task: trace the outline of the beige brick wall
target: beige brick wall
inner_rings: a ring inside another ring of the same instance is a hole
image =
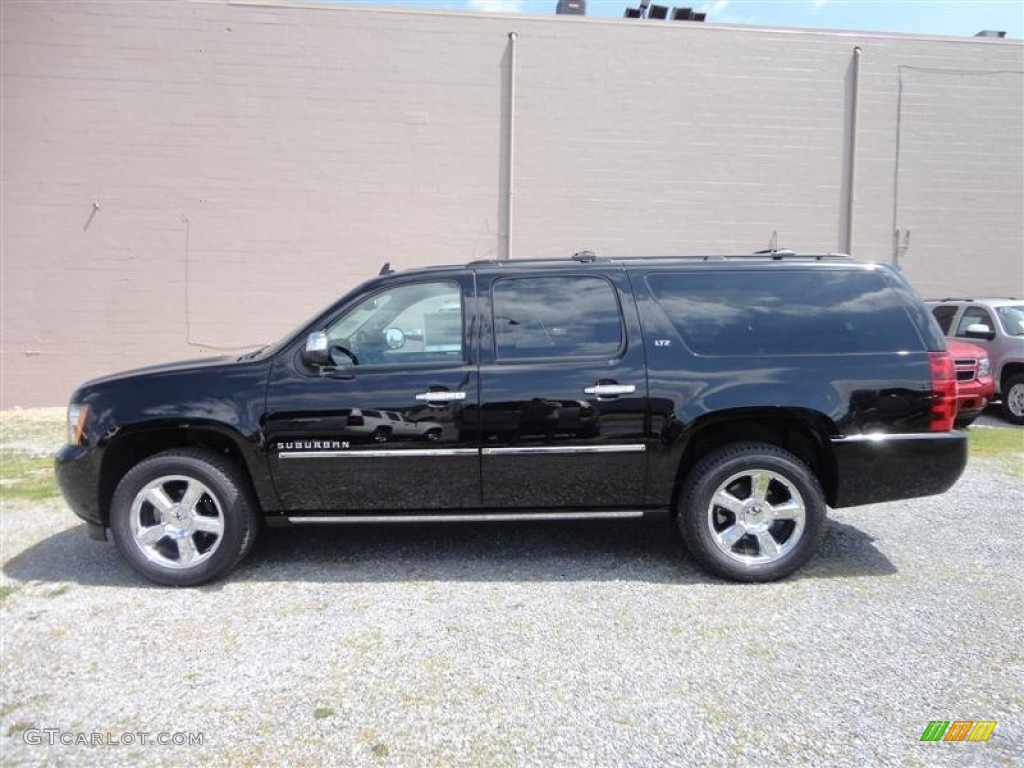
[[[897,226],[912,231],[903,266],[922,293],[1024,293],[1022,194],[1024,46],[1014,41],[933,39],[585,19],[483,16],[208,2],[47,2],[2,0],[2,406],[60,404],[82,378],[147,363],[196,355],[201,344],[231,347],[271,340],[390,260],[396,268],[495,257],[504,251],[504,124],[509,31],[518,32],[513,256],[564,255],[583,248],[622,254],[747,250],[766,246],[774,229],[782,246],[805,250],[836,250],[841,240],[852,49],[863,49],[854,249],[861,258],[891,259],[895,179],[899,178]],[[900,79],[903,85],[899,175],[895,171]]]

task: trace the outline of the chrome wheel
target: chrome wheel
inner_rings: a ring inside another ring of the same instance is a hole
[[[171,569],[188,569],[202,564],[216,552],[222,541],[224,532],[224,515],[221,503],[208,486],[194,478],[184,475],[164,475],[144,485],[134,497],[130,510],[129,524],[133,542],[148,561]]]
[[[1024,380],[1011,385],[1006,395],[1006,402],[1009,412],[1014,416],[1018,418],[1024,418]]]
[[[750,469],[731,475],[716,488],[707,509],[707,525],[713,542],[721,552],[734,561],[749,565],[767,564],[783,558],[795,548],[803,535],[807,514],[805,503],[795,484],[779,473],[764,469]]]

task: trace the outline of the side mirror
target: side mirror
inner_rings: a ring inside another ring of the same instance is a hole
[[[307,338],[306,343],[301,353],[301,360],[304,365],[313,368],[321,368],[331,366],[331,360],[328,351],[328,341],[326,331],[317,331],[309,334]]]
[[[405,334],[403,330],[395,327],[392,327],[385,330],[385,341],[388,348],[394,350],[404,347],[405,343]]]
[[[980,339],[991,341],[995,336],[994,330],[984,323],[975,323],[967,326],[965,330],[965,335],[967,338]]]

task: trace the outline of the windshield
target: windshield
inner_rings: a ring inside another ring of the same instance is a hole
[[[997,307],[996,311],[1005,330],[1008,335],[1019,336],[1024,336],[1024,305],[1016,305],[1014,306],[1007,306]]]

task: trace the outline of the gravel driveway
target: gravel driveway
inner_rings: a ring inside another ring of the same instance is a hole
[[[793,579],[764,586],[721,582],[695,569],[667,525],[636,523],[503,525],[296,531],[263,537],[250,559],[225,583],[192,590],[157,589],[142,582],[120,562],[112,543],[91,543],[61,501],[8,504],[2,516],[3,638],[0,744],[5,765],[337,765],[373,766],[636,765],[1021,765],[1024,761],[1024,598],[1021,585],[1022,483],[994,464],[974,461],[959,485],[943,497],[833,512],[822,553]],[[930,720],[998,720],[988,743],[920,743],[919,738]],[[202,744],[141,746],[139,733],[201,734]],[[96,732],[102,745],[61,744]]]

